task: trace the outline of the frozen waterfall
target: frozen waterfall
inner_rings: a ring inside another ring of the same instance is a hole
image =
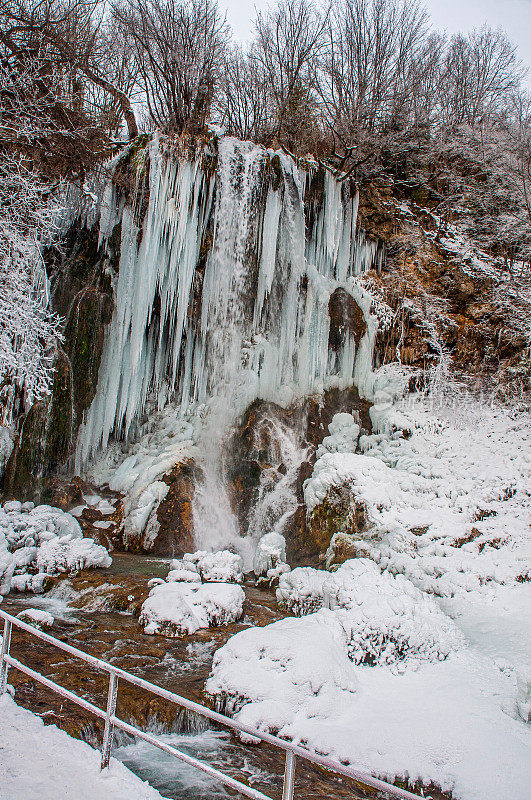
[[[357,193],[314,162],[298,165],[287,155],[226,137],[214,139],[192,159],[171,155],[157,137],[152,138],[145,158],[149,160],[149,203],[141,228],[130,204],[124,202],[110,182],[100,203],[100,239],[104,243],[119,223],[121,234],[119,271],[114,283],[115,309],[105,342],[96,396],[81,425],[77,451],[77,468],[82,469],[99,448],[106,448],[110,438],[129,439],[144,421],[147,408],[162,408],[173,402],[178,416],[201,407],[211,411],[204,420],[218,438],[254,398],[264,398],[282,404],[332,385],[357,385],[362,393],[371,369],[373,342],[377,324],[370,312],[370,299],[356,279],[381,256],[377,245],[357,230]],[[339,287],[352,296],[360,307],[368,327],[357,349],[352,334],[347,331],[339,353],[330,351],[328,302],[332,293]]]

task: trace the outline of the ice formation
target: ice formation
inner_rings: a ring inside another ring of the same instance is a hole
[[[51,506],[43,505],[34,507],[33,503],[23,504],[17,501],[8,501],[0,511],[0,594],[7,594],[10,590],[42,592],[47,577],[61,573],[96,567],[109,567],[112,561],[106,549],[89,538],[83,538],[81,529],[75,517]]]
[[[278,579],[283,572],[289,571],[289,567],[286,563],[286,542],[285,537],[278,533],[274,532],[270,532],[261,537],[258,543],[255,553],[253,563],[253,570],[257,578],[265,579],[269,584],[273,581]]]
[[[194,506],[198,547],[234,546],[240,535],[220,480],[220,467],[214,451],[228,427],[256,397],[283,404],[327,386],[359,386],[362,393],[370,391],[373,342],[377,327],[370,296],[362,287],[358,277],[382,258],[379,246],[357,229],[357,194],[315,163],[297,164],[289,156],[227,137],[215,138],[193,158],[179,158],[154,136],[144,157],[149,161],[149,203],[140,234],[137,217],[109,183],[99,205],[100,240],[104,245],[119,223],[121,234],[120,266],[114,289],[116,305],[105,340],[96,396],[81,425],[76,458],[78,470],[87,469],[91,458],[114,440],[129,441],[131,457],[126,459],[116,449],[95,467],[95,479],[126,491],[125,537],[143,535],[148,544],[157,534],[156,508],[165,490],[159,483],[166,464],[186,455],[181,429],[188,423],[194,431],[186,446],[201,439],[197,455],[206,486],[198,485]],[[338,351],[329,347],[329,298],[341,287],[362,309],[367,328],[357,348],[354,333],[347,330]],[[157,445],[162,458],[154,459],[154,450],[144,454],[130,442],[148,434],[143,426],[147,411],[151,420],[158,414],[165,435]]]
[[[106,338],[97,395],[87,415],[79,441],[78,464],[84,464],[100,445],[105,447],[112,432],[126,437],[141,417],[151,393],[161,410],[174,397],[184,409],[222,395],[217,412],[228,412],[233,418],[257,396],[276,400],[306,394],[334,381],[343,385],[363,382],[369,373],[376,322],[370,315],[370,301],[355,279],[379,259],[378,247],[357,230],[357,196],[350,195],[347,184],[338,183],[329,171],[317,176],[316,165],[298,166],[287,156],[224,136],[191,160],[168,157],[157,137],[149,144],[149,205],[140,238],[132,209],[121,202],[112,186],[107,187],[101,204],[100,230],[103,241],[121,221],[121,255],[114,316]],[[357,353],[350,333],[338,354],[329,351],[328,299],[336,288],[343,287],[362,308],[369,326]],[[194,276],[209,223],[212,227],[212,245],[207,255],[198,319],[189,313],[194,287]],[[218,160],[214,175],[202,168],[206,155]],[[322,203],[317,203],[308,195],[321,180]],[[160,314],[153,313],[156,297],[160,302]],[[249,286],[257,286],[251,296]]]

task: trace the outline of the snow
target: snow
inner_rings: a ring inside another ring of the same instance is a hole
[[[6,693],[0,700],[0,753],[0,799],[5,800],[47,800],[52,797],[56,800],[101,800],[110,796],[115,800],[160,800],[161,794],[138,778],[116,759],[112,758],[108,769],[100,771],[100,753],[81,741],[71,737],[53,725],[44,725],[39,717],[16,705]]]
[[[281,576],[277,596],[279,603],[294,613],[303,614],[323,607],[341,611],[336,617],[345,630],[347,652],[353,663],[390,664],[408,659],[419,660],[442,660],[452,651],[461,647],[463,638],[454,624],[439,608],[431,597],[424,595],[402,576],[394,576],[386,572],[382,573],[372,561],[361,558],[347,561],[334,573],[308,568],[300,568]]]
[[[346,535],[359,555],[332,572],[302,566],[280,576],[277,602],[301,617],[237,633],[216,653],[206,690],[244,723],[267,729],[391,780],[398,777],[435,783],[458,800],[525,800],[531,785],[531,733],[527,724],[531,707],[531,657],[528,627],[531,611],[529,512],[531,504],[531,416],[492,407],[463,396],[461,406],[441,399],[436,409],[427,400],[396,401],[399,391],[386,391],[385,375],[376,386],[375,434],[360,436],[355,450],[327,442],[304,489],[309,514],[326,498],[332,487],[366,511],[366,527]],[[305,679],[299,663],[314,658],[317,684]],[[335,678],[338,667],[351,679],[348,690]],[[306,652],[305,634],[312,625],[312,652]],[[327,556],[332,567],[335,554],[333,540]],[[333,636],[337,647],[333,649],[325,636]]]
[[[64,572],[70,572],[86,568],[107,567],[113,562],[106,549],[89,538],[83,538],[81,529],[75,517],[51,506],[43,505],[34,507],[32,503],[22,504],[18,501],[8,501],[0,510],[0,594],[7,594],[10,590],[42,592],[46,578]]]
[[[171,582],[157,585],[152,588],[149,596],[143,604],[139,621],[147,634],[160,634],[168,636],[181,636],[194,633],[199,629],[223,625],[238,620],[243,614],[244,592],[242,588],[234,584],[216,583],[195,584],[182,582]]]
[[[334,696],[357,692],[358,683],[345,650],[343,630],[331,611],[325,611],[299,619],[285,619],[264,627],[248,628],[233,636],[226,645],[215,653],[212,669],[212,677],[206,682],[205,691],[215,698],[226,712],[238,712],[243,704],[240,718],[252,716],[251,725],[258,728],[281,728],[291,720],[296,709],[307,709],[324,723]]]

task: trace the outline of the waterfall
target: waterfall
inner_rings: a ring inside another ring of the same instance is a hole
[[[348,182],[342,183],[316,163],[298,164],[287,155],[228,137],[215,138],[193,157],[176,156],[158,137],[152,137],[146,157],[149,162],[149,202],[141,228],[130,203],[122,201],[112,183],[104,190],[100,210],[100,238],[104,243],[119,224],[121,241],[119,270],[114,282],[115,310],[106,336],[96,395],[79,431],[76,459],[78,470],[83,470],[98,451],[107,447],[110,438],[128,441],[140,433],[150,409],[174,408],[175,420],[194,413],[201,415],[199,451],[203,453],[205,483],[203,497],[213,494],[213,476],[219,472],[219,450],[223,434],[256,397],[282,405],[332,386],[346,387],[356,383],[362,395],[371,371],[376,319],[370,312],[371,299],[358,278],[379,260],[380,248],[357,229],[358,196]],[[339,352],[330,352],[328,303],[333,292],[340,288],[353,298],[362,311],[367,329],[357,347],[353,333],[347,330]],[[227,523],[225,503],[220,497],[207,511],[199,490],[196,510],[208,530]],[[211,517],[214,504],[225,521]]]

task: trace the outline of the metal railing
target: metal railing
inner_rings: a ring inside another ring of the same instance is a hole
[[[5,621],[0,652],[0,696],[6,691],[8,670],[11,666],[19,671],[104,721],[104,729],[100,768],[104,769],[109,765],[115,728],[153,745],[183,762],[200,770],[226,786],[253,800],[272,800],[272,798],[176,748],[151,733],[142,730],[118,718],[115,714],[119,680],[127,682],[223,726],[259,739],[283,750],[285,754],[282,800],[294,800],[295,758],[300,758],[355,781],[363,786],[403,800],[421,800],[419,796],[375,778],[330,758],[313,753],[305,748],[275,736],[255,729],[116,667],[105,661],[90,655],[48,634],[0,609],[0,617]],[[14,626],[108,674],[109,678],[106,706],[104,710],[32,669],[10,655],[11,633]]]

